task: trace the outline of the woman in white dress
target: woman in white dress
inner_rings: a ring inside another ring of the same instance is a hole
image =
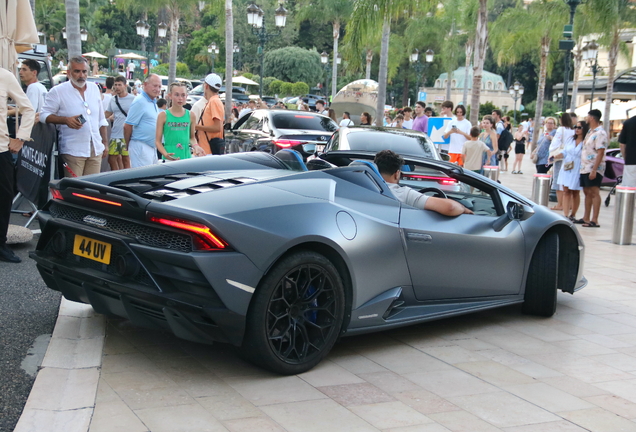
[[[549,151],[551,156],[560,153],[563,149],[565,144],[574,134],[572,119],[568,113],[563,113],[560,120],[560,126],[557,130],[555,135],[550,144]],[[552,182],[551,189],[556,191],[557,201],[557,205],[550,208],[553,210],[563,210],[563,197],[562,187],[558,185],[557,181],[562,165],[562,161],[556,158],[555,158],[552,170]]]
[[[585,121],[579,121],[574,128],[574,135],[567,140],[561,153],[556,155],[554,159],[562,160],[562,166],[557,178],[556,183],[563,187],[563,215],[575,223],[584,223],[584,221],[576,219],[576,213],[580,204],[580,173],[581,151],[585,137],[589,128]]]

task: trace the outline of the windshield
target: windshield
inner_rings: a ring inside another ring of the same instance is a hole
[[[201,84],[199,85],[198,85],[193,89],[189,92],[189,94],[198,95],[202,95],[204,92],[203,85]]]
[[[278,129],[291,129],[314,130],[333,132],[337,130],[338,126],[334,121],[327,117],[318,115],[294,113],[277,113],[272,116],[274,127]]]
[[[339,148],[332,148],[332,150],[358,150],[375,152],[386,149],[391,150],[401,155],[420,156],[439,160],[433,144],[427,137],[420,135],[398,133],[379,133],[375,131],[357,131],[346,134],[348,146],[344,148],[344,140],[340,140]]]

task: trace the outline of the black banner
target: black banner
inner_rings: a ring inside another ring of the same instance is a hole
[[[28,200],[40,208],[47,202],[51,168],[53,163],[53,151],[56,134],[56,130],[54,126],[50,124],[43,124],[38,122],[34,124],[31,135],[32,141],[25,142],[18,156],[16,168],[16,182],[18,191]]]

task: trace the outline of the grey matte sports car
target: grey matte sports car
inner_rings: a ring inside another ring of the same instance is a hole
[[[403,183],[418,188],[417,173],[435,171],[466,184],[468,192],[446,192],[430,187],[425,192],[459,201],[475,212],[451,218],[403,205],[394,197],[372,163],[373,153],[359,152],[351,165],[309,172],[298,153],[286,149],[274,155],[256,152],[198,158],[141,168],[105,173],[83,178],[67,178],[51,183],[53,197],[41,214],[42,235],[32,256],[46,284],[72,301],[90,303],[97,312],[125,317],[139,326],[167,328],[180,338],[207,343],[217,341],[235,344],[252,362],[278,373],[294,374],[309,370],[325,357],[339,337],[377,331],[521,302],[524,312],[548,317],[555,313],[557,290],[573,293],[587,283],[582,276],[583,242],[571,223],[499,184],[446,162],[407,156],[405,160],[413,169]]]

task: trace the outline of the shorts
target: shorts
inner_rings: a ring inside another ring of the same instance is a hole
[[[503,159],[508,159],[509,157],[509,153],[508,155],[507,150],[499,150],[497,157],[500,162],[503,156]]]
[[[580,174],[580,183],[581,187],[600,187],[602,182],[603,176],[603,175],[597,172],[596,177],[592,180],[590,180],[589,175],[589,173],[585,174]]]
[[[115,138],[110,140],[109,145],[109,150],[108,152],[109,156],[121,155],[124,156],[129,156],[128,149],[127,151],[125,140],[123,139],[119,139]]]
[[[515,147],[515,154],[525,154],[526,147],[525,144],[516,144]]]
[[[450,158],[449,162],[454,163],[456,163],[461,166],[463,165],[462,156],[462,154],[460,153],[449,153]]]

